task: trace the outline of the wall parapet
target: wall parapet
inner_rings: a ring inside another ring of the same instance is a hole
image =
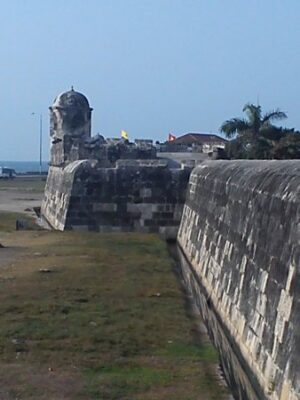
[[[64,168],[50,166],[41,211],[43,216],[54,229],[62,230],[71,229],[90,230],[104,232],[135,231],[149,233],[156,232],[167,238],[175,239],[180,222],[190,170],[186,169],[171,169],[164,160],[119,160],[116,166],[111,168],[104,168],[98,165],[97,160],[78,160],[69,164]]]
[[[295,400],[300,398],[300,235],[300,161],[211,161],[202,164],[194,169],[190,177],[188,192],[177,240],[181,248],[206,291],[210,302],[225,326],[241,356],[255,376],[266,398],[274,400]]]

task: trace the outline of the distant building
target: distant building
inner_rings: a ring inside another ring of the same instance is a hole
[[[197,152],[210,153],[219,148],[224,149],[227,142],[227,140],[215,134],[193,133],[187,133],[182,136],[178,137],[170,142],[167,142],[167,151],[186,151]]]

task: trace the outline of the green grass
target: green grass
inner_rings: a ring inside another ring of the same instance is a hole
[[[215,369],[218,359],[216,352],[207,339],[201,340],[195,333],[196,320],[187,312],[186,301],[180,285],[173,271],[173,263],[168,254],[165,243],[154,235],[126,234],[106,234],[67,232],[18,232],[11,234],[11,240],[29,243],[27,251],[10,268],[0,272],[0,358],[0,373],[5,383],[3,387],[10,395],[24,399],[102,399],[135,400],[144,399],[205,400],[226,398],[227,393],[216,377]],[[2,226],[8,231],[15,217],[6,215]],[[50,273],[41,273],[40,269],[51,269]]]
[[[192,360],[198,361],[199,359],[204,360],[211,362],[218,362],[218,356],[213,346],[208,344],[205,345],[205,346],[197,344],[192,344],[182,343],[178,341],[178,342],[170,344],[167,348],[163,349],[161,355],[175,359]]]
[[[43,192],[45,185],[45,177],[41,178],[42,177],[31,177],[33,178],[25,177],[18,177],[13,180],[4,180],[0,179],[0,191],[4,190],[8,190],[12,191],[17,190],[22,190],[28,192],[35,193],[39,193]]]
[[[86,376],[88,380],[88,391],[91,396],[95,398],[119,399],[127,395],[133,395],[137,392],[145,392],[153,387],[166,386],[172,381],[173,377],[170,371],[155,369],[155,368],[126,365],[121,366],[105,367],[99,370],[92,369],[86,371]]]
[[[12,232],[16,230],[16,221],[19,220],[25,221],[27,228],[27,229],[32,230],[37,229],[37,225],[34,222],[33,218],[24,214],[20,213],[14,213],[4,212],[0,211],[0,233],[7,232]]]

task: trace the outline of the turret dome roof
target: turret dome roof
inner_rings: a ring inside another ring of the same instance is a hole
[[[59,94],[55,99],[53,105],[53,107],[64,108],[73,108],[88,109],[90,108],[89,103],[86,97],[82,94],[76,91],[72,87],[69,91]]]

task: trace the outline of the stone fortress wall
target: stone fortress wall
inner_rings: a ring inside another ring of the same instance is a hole
[[[189,170],[179,170],[169,169],[166,162],[151,160],[137,161],[129,160],[118,162],[116,166],[112,168],[97,167],[97,162],[90,160],[81,160],[70,164],[63,169],[56,167],[50,167],[43,204],[43,212],[51,226],[58,230],[75,229],[109,232],[131,231],[146,232],[157,232],[168,238],[176,238],[185,199],[185,191],[189,176]]]
[[[43,217],[55,230],[82,229],[104,232],[118,231],[158,232],[169,238],[176,238],[179,225],[178,242],[181,250],[185,280],[202,312],[223,360],[228,380],[235,383],[237,398],[245,400],[300,400],[300,177],[300,161],[206,161],[191,172],[190,162],[171,159],[157,159],[154,148],[142,146],[136,147],[123,141],[111,144],[99,135],[91,137],[91,109],[86,97],[72,90],[58,96],[50,110],[51,161],[41,211]],[[190,173],[187,195],[186,190]]]
[[[175,160],[156,158],[156,148],[141,140],[136,145],[123,140],[105,140],[101,135],[91,136],[91,109],[85,96],[73,90],[58,95],[50,109],[51,161],[41,211],[42,217],[55,229],[61,230],[70,229],[80,229],[98,231],[124,231],[157,232],[168,238],[176,238],[182,212],[191,167]]]
[[[207,309],[212,309],[227,336],[226,347],[217,339],[221,354],[232,348],[246,372],[254,390],[248,390],[244,378],[234,377],[240,387],[239,399],[252,399],[293,400],[300,399],[300,161],[211,161],[200,165],[194,169],[190,177],[188,193],[178,235],[178,243],[191,268],[185,278],[210,325]],[[219,329],[214,325],[213,332]],[[228,375],[236,373],[232,370]]]

